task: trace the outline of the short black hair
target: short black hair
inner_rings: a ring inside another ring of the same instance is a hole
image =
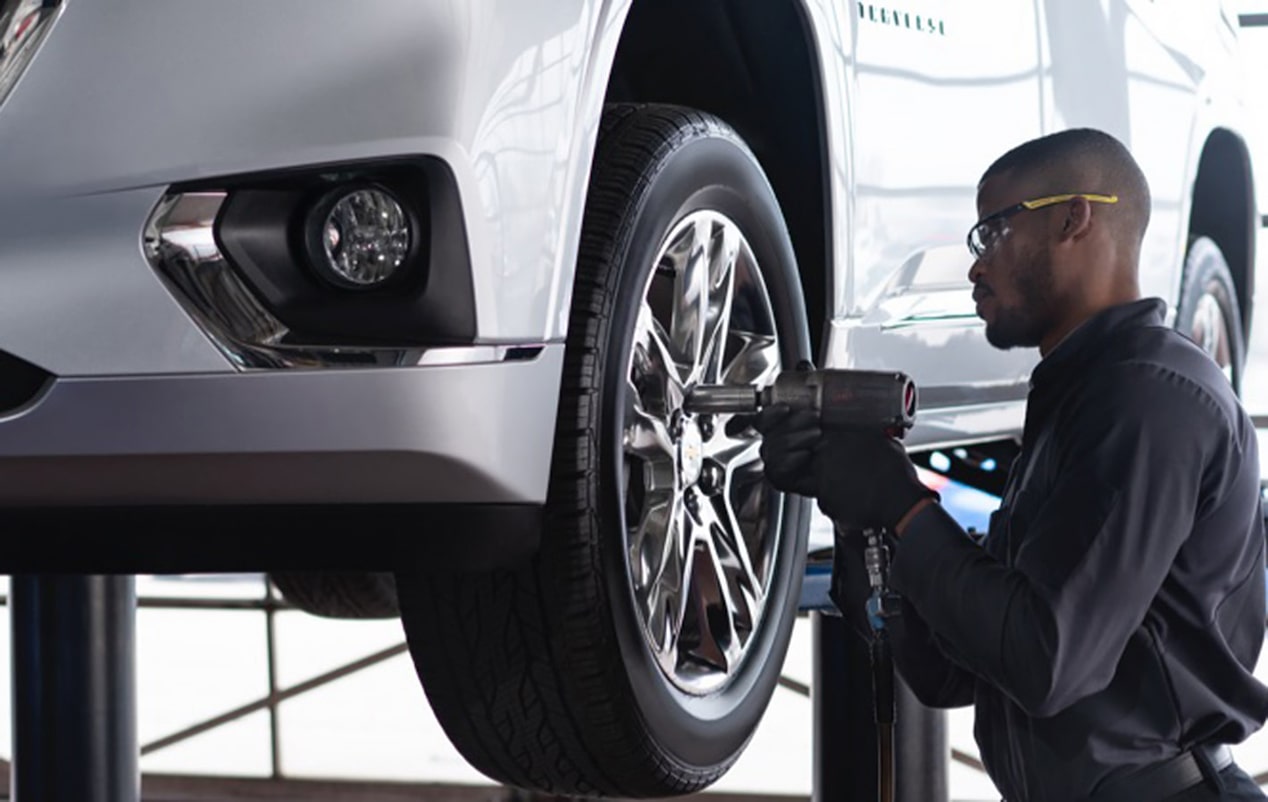
[[[1003,154],[983,174],[979,187],[990,178],[1009,174],[1028,179],[1035,179],[1044,194],[1059,194],[1075,192],[1115,194],[1119,197],[1118,209],[1123,231],[1142,239],[1150,217],[1151,197],[1146,177],[1127,147],[1120,141],[1106,132],[1090,128],[1072,128],[1028,141]]]

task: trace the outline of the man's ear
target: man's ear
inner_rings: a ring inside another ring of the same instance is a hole
[[[1092,205],[1085,197],[1075,197],[1065,204],[1065,215],[1062,216],[1060,236],[1062,240],[1080,240],[1091,231]]]

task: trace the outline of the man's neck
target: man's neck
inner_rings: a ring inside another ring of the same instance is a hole
[[[1135,301],[1141,298],[1138,288],[1133,286],[1107,295],[1097,302],[1091,303],[1064,318],[1061,323],[1052,327],[1049,332],[1041,340],[1039,347],[1040,356],[1044,358],[1071,334],[1088,320],[1107,309]]]
[[[1061,325],[1052,327],[1052,329],[1038,345],[1038,355],[1045,358],[1081,326],[1101,313],[1111,308],[1135,301],[1139,301],[1141,295],[1137,292],[1134,296],[1118,298],[1114,301],[1088,308],[1078,315],[1070,316]]]

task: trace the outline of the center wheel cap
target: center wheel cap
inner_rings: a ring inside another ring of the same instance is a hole
[[[704,461],[703,439],[698,426],[695,421],[684,421],[682,434],[677,444],[677,460],[679,468],[679,476],[683,487],[694,485],[700,477]]]

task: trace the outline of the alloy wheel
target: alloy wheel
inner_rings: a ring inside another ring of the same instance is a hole
[[[779,543],[779,496],[763,479],[758,437],[743,416],[688,414],[681,409],[685,393],[696,384],[765,385],[780,371],[781,358],[770,298],[749,244],[734,221],[714,211],[696,211],[679,222],[662,242],[638,311],[625,388],[623,452],[624,503],[627,568],[645,642],[666,677],[682,692],[699,696],[719,690],[736,673],[762,617]]]
[[[1216,362],[1231,383],[1233,379],[1232,351],[1227,319],[1218,298],[1209,289],[1202,294],[1196,305],[1192,327],[1191,335],[1196,344]]]

